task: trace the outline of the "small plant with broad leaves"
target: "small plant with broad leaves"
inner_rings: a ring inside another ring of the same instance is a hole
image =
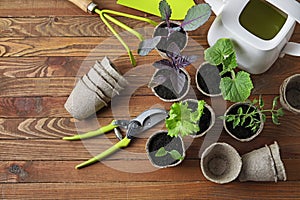
[[[261,121],[254,116],[259,116],[259,112],[261,113],[263,122],[265,122],[267,117],[266,118],[266,113],[270,113],[272,118],[272,122],[277,125],[279,125],[279,117],[281,117],[284,115],[283,108],[280,108],[276,109],[278,102],[278,98],[280,97],[275,97],[273,100],[271,109],[264,109],[264,102],[261,96],[260,96],[258,100],[254,98],[253,102],[249,101],[249,105],[250,105],[246,111],[243,110],[242,107],[239,107],[236,114],[230,114],[219,118],[224,119],[228,122],[232,122],[233,124],[233,128],[235,128],[238,126],[245,126],[246,128],[250,128],[253,133],[257,131],[260,127]],[[250,106],[255,106],[255,110],[250,108],[254,108]]]
[[[176,150],[167,151],[165,148],[166,147],[162,147],[156,152],[155,156],[158,157],[162,157],[167,155],[168,154],[175,160],[182,160],[185,158]]]
[[[209,48],[205,50],[204,55],[205,53],[205,60],[209,62],[210,64],[215,66],[222,65],[222,70],[220,73],[221,77],[226,73],[230,73],[232,77],[222,77],[221,79],[220,86],[219,86],[222,93],[224,99],[233,102],[242,102],[248,99],[250,95],[253,88],[253,84],[251,79],[250,74],[244,71],[240,71],[236,73],[235,70],[238,65],[236,59],[236,55],[233,44],[231,40],[226,38],[220,38],[214,45]]]
[[[172,137],[177,137],[178,135],[185,136],[190,135],[199,131],[200,131],[199,125],[198,124],[200,119],[203,114],[204,107],[205,105],[205,101],[203,100],[199,100],[197,109],[193,112],[191,108],[188,107],[188,102],[183,102],[173,103],[170,110],[169,115],[169,116],[166,120],[166,127],[168,131],[168,135]]]
[[[166,24],[165,30],[166,28],[168,32],[169,33],[165,36],[156,36],[152,38],[144,40],[139,44],[138,54],[142,56],[146,56],[147,55],[158,45],[162,38],[167,40],[171,38],[172,34],[181,30],[188,31],[193,31],[195,30],[204,24],[209,18],[211,14],[211,9],[209,5],[205,3],[195,5],[189,9],[183,21],[179,26],[173,27],[172,28],[170,19],[172,15],[172,11],[170,6],[167,2],[166,0],[162,0],[159,4],[159,9],[161,16],[161,20],[165,22]]]
[[[172,137],[178,137],[179,135],[184,136],[190,135],[199,131],[200,131],[199,125],[198,124],[200,119],[203,114],[204,107],[206,103],[204,100],[199,100],[198,103],[197,110],[193,111],[192,110],[192,109],[188,107],[188,102],[183,102],[173,103],[169,112],[169,116],[166,120],[166,127],[168,131],[168,135]],[[170,154],[173,159],[176,160],[182,160],[185,158],[176,150],[172,150],[168,151],[165,147],[161,147],[156,153],[155,156],[157,157],[161,157]]]
[[[157,61],[152,65],[156,68],[160,70],[165,70],[168,72],[154,76],[149,84],[149,87],[153,88],[159,85],[163,85],[166,81],[170,81],[175,93],[180,94],[182,91],[186,82],[186,79],[185,74],[179,70],[186,67],[189,65],[197,59],[197,56],[185,56],[180,54],[180,50],[176,44],[172,42],[168,48],[167,55],[168,59],[163,59],[159,61]]]

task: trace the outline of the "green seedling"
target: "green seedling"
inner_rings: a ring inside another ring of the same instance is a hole
[[[272,108],[270,109],[264,109],[264,102],[261,96],[260,95],[259,100],[255,99],[251,102],[250,100],[249,102],[250,106],[249,107],[245,112],[241,107],[238,109],[236,114],[230,114],[219,118],[224,119],[228,122],[232,122],[233,124],[233,128],[235,128],[238,126],[244,126],[247,128],[251,128],[251,132],[256,132],[259,128],[261,123],[260,119],[257,119],[256,116],[258,116],[260,112],[261,113],[263,122],[265,122],[267,117],[266,118],[266,113],[271,113],[272,121],[274,124],[279,125],[279,117],[283,117],[284,113],[282,108],[276,109],[278,103],[277,102],[279,97],[278,96],[273,99]],[[247,120],[248,124],[246,126],[246,122]],[[253,105],[255,109],[250,109],[253,108]]]
[[[220,38],[214,45],[209,48],[205,50],[204,55],[205,53],[205,60],[209,62],[210,64],[215,66],[222,65],[222,70],[220,73],[220,77],[227,73],[230,73],[231,77],[222,77],[221,79],[220,86],[219,86],[222,93],[224,99],[233,102],[243,102],[248,99],[250,95],[253,88],[253,84],[251,79],[250,74],[244,71],[240,71],[236,73],[235,70],[238,65],[237,63],[235,50],[233,44],[231,40],[227,38]]]
[[[167,151],[164,147],[162,147],[156,152],[155,156],[158,157],[162,157],[167,155],[168,154],[175,160],[182,160],[185,158],[176,150]]]

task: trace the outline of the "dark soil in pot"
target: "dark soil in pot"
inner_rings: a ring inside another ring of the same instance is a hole
[[[252,131],[251,132],[251,128],[247,128],[245,127],[249,124],[250,120],[251,119],[247,118],[244,124],[244,126],[239,126],[239,125],[234,128],[233,127],[233,123],[231,122],[226,122],[227,129],[231,132],[231,134],[235,136],[236,138],[241,139],[246,139],[251,137],[257,133]],[[235,107],[231,108],[227,114],[228,115],[233,114],[237,114],[237,111],[239,107],[242,107],[244,113],[246,112],[249,107],[248,105],[239,105],[237,106],[233,106]],[[254,117],[258,120],[260,120],[260,118],[259,114],[256,114]],[[254,109],[252,106],[250,109],[250,112],[254,110]]]
[[[200,131],[194,134],[195,135],[199,135],[206,131],[209,127],[211,123],[211,113],[209,109],[205,107],[204,107],[203,111],[204,111],[201,117],[199,123],[198,121],[199,128],[200,126]],[[190,100],[188,103],[188,107],[192,109],[192,111],[195,111],[197,109],[198,105],[198,104],[194,102],[190,102]]]
[[[165,23],[161,23],[155,30],[154,35],[153,33],[154,38],[156,36],[162,36],[161,40],[157,46],[157,48],[158,50],[163,52],[166,53],[167,47],[173,42],[175,42],[181,50],[184,48],[187,42],[187,34],[181,27],[180,31],[174,31],[167,39],[167,37],[169,34],[169,32],[167,28],[167,24]],[[178,27],[179,27],[179,25],[171,22],[170,24],[171,28]]]
[[[300,109],[300,77],[296,77],[292,79],[291,80],[287,85],[286,88],[286,99],[289,104],[294,108],[296,109]]]
[[[188,78],[186,74],[184,74],[186,78],[186,82],[183,88],[183,89],[180,94],[177,94],[174,90],[173,88],[170,80],[167,80],[163,85],[159,85],[153,88],[157,95],[164,99],[169,100],[176,99],[182,96],[186,91],[188,87]],[[167,74],[170,72],[167,70],[159,70],[159,72],[155,75],[163,74]],[[180,72],[183,73],[185,72]]]
[[[213,95],[216,94],[220,94],[221,92],[220,88],[219,87],[221,79],[223,77],[230,77],[230,73],[227,73],[225,74],[221,77],[219,74],[222,70],[222,65],[216,66],[218,67],[208,64],[210,63],[206,63],[198,70],[197,77],[197,83],[198,85],[205,93]]]
[[[154,163],[159,166],[165,166],[173,164],[174,164],[179,161],[177,160],[175,160],[168,154],[162,157],[156,157],[155,155],[157,151],[158,150],[162,147],[166,147],[165,148],[167,151],[176,150],[182,155],[183,155],[183,150],[181,140],[179,137],[171,137],[167,135],[167,132],[161,132],[161,133],[154,135],[151,139],[149,143],[149,150],[150,154],[149,155]]]

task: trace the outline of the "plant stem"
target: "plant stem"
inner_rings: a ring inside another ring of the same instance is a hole
[[[231,74],[233,81],[235,78],[235,74],[234,70],[231,70]]]
[[[103,15],[102,11],[98,9],[95,9],[95,12],[100,15],[100,17],[101,19],[114,35],[120,42],[126,50],[128,54],[132,65],[135,66],[136,66],[136,62],[134,57],[129,47],[128,46],[121,37],[115,30],[107,21]]]
[[[157,26],[158,24],[158,23],[150,19],[142,17],[129,14],[116,11],[111,10],[107,10],[106,9],[102,10],[103,13],[107,13],[116,15],[125,17],[137,20],[146,22],[154,26]]]

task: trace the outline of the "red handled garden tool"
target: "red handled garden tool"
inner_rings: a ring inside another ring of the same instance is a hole
[[[138,116],[134,119],[130,120],[113,120],[112,123],[97,130],[89,132],[85,134],[77,135],[69,137],[64,137],[63,140],[79,140],[101,135],[107,132],[111,131],[117,127],[127,129],[126,136],[117,143],[108,149],[96,156],[92,158],[87,161],[80,164],[75,167],[77,169],[87,166],[101,160],[117,151],[122,148],[127,147],[133,138],[137,135],[151,128],[160,122],[166,119],[168,115],[168,111],[161,109],[156,108],[150,109],[145,111]]]
[[[117,32],[110,24],[107,20],[117,25],[136,36],[140,41],[143,41],[143,36],[138,32],[133,29],[110,15],[115,15],[130,18],[136,20],[143,21],[153,25],[155,27],[158,23],[150,19],[121,12],[105,9],[101,10],[99,9],[97,4],[96,4],[90,0],[68,0],[80,8],[84,11],[90,13],[95,13],[99,14],[100,18],[125,48],[130,58],[131,63],[134,67],[136,64],[136,62],[134,57],[130,49],[119,34]]]

